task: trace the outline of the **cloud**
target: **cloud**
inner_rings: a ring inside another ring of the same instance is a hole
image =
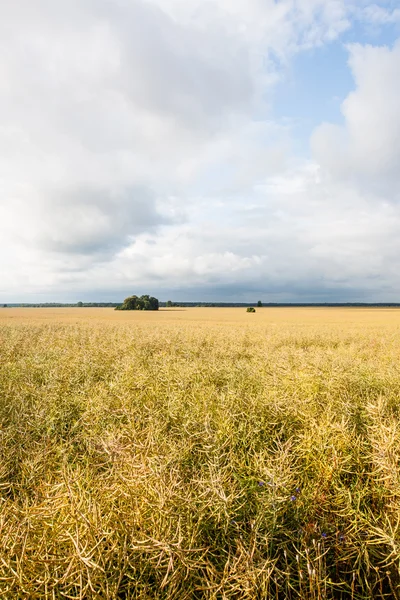
[[[390,201],[400,200],[399,191],[400,176],[398,168],[400,157],[400,113],[398,109],[398,102],[400,95],[400,81],[398,75],[400,60],[400,41],[393,48],[366,46],[356,44],[349,46],[349,64],[355,80],[355,90],[349,94],[342,104],[344,126],[322,124],[315,132],[312,139],[312,146],[316,159],[324,170],[334,179],[352,181],[364,189],[371,191],[371,187]]]
[[[130,4],[129,8],[114,16],[111,26],[119,40],[120,48],[121,70],[126,77],[119,76],[116,83],[135,108],[156,113],[160,116],[178,121],[180,125],[191,128],[208,126],[215,130],[230,114],[249,110],[254,93],[247,49],[223,28],[212,31],[182,24],[159,8],[148,3],[136,1]]]
[[[85,186],[72,189],[53,190],[44,194],[35,207],[31,222],[35,222],[34,233],[34,241],[44,251],[79,254],[99,253],[104,257],[109,252],[115,252],[127,245],[131,238],[143,231],[147,231],[167,221],[157,210],[155,199],[146,188],[135,187],[119,190],[111,190]],[[37,214],[40,205],[39,219]]]
[[[400,9],[382,6],[375,4],[370,4],[362,9],[360,16],[363,20],[374,25],[383,25],[400,23]]]
[[[369,290],[376,277],[386,287],[397,262],[398,186],[399,132],[397,68],[400,50],[356,45],[349,47],[349,61],[356,87],[342,105],[344,125],[322,124],[312,137],[313,157],[294,156],[290,129],[271,120],[275,84],[284,79],[287,67],[296,54],[334,41],[352,26],[351,18],[382,23],[395,20],[397,11],[363,3],[333,0],[62,0],[58,2],[19,0],[0,4],[0,275],[6,299],[22,299],[37,294],[58,299],[128,293],[134,285],[139,291],[170,290],[185,294],[242,294],[263,291],[286,297],[331,294],[334,287],[348,294]]]
[[[191,0],[187,3],[183,0],[152,0],[170,14],[198,27],[229,32],[248,49],[256,54],[261,51],[271,52],[283,60],[300,49],[315,47],[336,38],[345,30],[350,27],[350,18],[352,3],[341,0],[282,0],[278,2],[274,0],[249,0],[245,3],[240,0]]]

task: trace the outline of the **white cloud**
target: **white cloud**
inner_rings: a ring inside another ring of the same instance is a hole
[[[342,104],[344,126],[324,124],[315,131],[312,142],[315,157],[329,175],[334,179],[343,179],[352,181],[369,190],[373,187],[377,193],[381,193],[389,201],[400,199],[399,191],[400,175],[398,167],[400,160],[400,113],[399,109],[400,87],[399,69],[400,61],[400,41],[393,48],[353,45],[349,47],[349,64],[355,80],[355,90],[349,94]]]
[[[380,6],[377,4],[370,4],[362,9],[360,16],[363,20],[374,25],[385,25],[389,24],[400,23],[400,8],[395,8]]]
[[[355,91],[343,102],[344,127],[325,124],[314,133],[314,160],[292,158],[290,132],[270,119],[273,88],[295,53],[333,41],[349,28],[358,3],[339,0],[112,0],[18,0],[0,4],[0,262],[1,290],[6,300],[23,299],[41,292],[45,297],[72,298],[77,294],[117,293],[135,286],[161,290],[216,287],[233,295],[241,288],[286,290],[286,294],[307,293],[307,287],[352,286],[363,290],[371,277],[389,278],[396,260],[392,249],[397,247],[394,231],[399,221],[397,207],[387,202],[397,198],[400,127],[397,106],[400,89],[396,75],[400,48],[350,47],[350,64],[355,80]],[[371,22],[394,21],[397,11],[364,3],[358,18]],[[361,256],[371,255],[369,267]]]

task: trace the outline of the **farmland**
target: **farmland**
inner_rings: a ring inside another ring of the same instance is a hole
[[[117,312],[110,309],[8,309],[0,309],[0,598],[116,598],[171,599],[396,598],[400,596],[400,424],[400,309],[265,308],[248,315],[244,309],[207,308],[165,309],[155,312]]]

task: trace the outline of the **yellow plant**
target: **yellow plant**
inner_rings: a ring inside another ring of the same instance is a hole
[[[341,309],[260,309],[254,321],[241,309],[214,308],[125,313],[106,309],[7,309],[0,316],[0,598],[29,598],[258,599],[395,598],[399,596],[400,533],[399,420],[400,311]]]

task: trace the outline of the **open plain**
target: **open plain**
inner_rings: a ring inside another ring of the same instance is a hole
[[[112,598],[171,599],[399,598],[400,526],[400,309],[263,308],[250,315],[242,308],[161,309],[157,312],[120,312],[105,308],[31,309],[0,308],[0,598]]]

